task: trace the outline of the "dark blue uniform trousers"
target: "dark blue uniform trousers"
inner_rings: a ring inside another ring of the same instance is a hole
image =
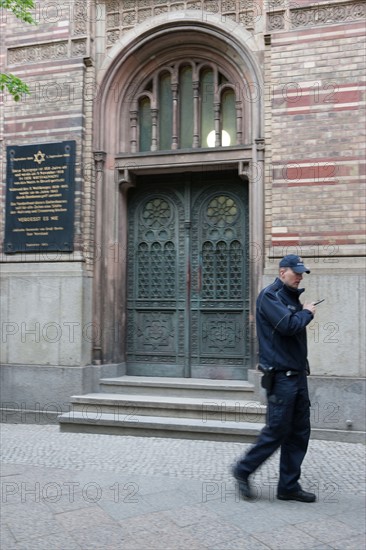
[[[278,487],[278,494],[286,494],[295,492],[300,489],[299,480],[301,473],[301,466],[307,450],[310,433],[310,404],[308,392],[306,372],[291,376],[281,372],[276,374],[273,388],[268,395],[267,416],[266,425],[261,432],[255,444],[235,466],[235,472],[238,477],[246,478],[251,474],[281,446],[280,461],[280,473]]]

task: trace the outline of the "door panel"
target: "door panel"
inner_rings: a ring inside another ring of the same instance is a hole
[[[245,257],[247,230],[247,208],[246,187],[241,181],[234,178],[230,181],[225,178],[224,182],[209,185],[192,200],[192,258],[193,280],[197,280],[198,285],[193,285],[191,301],[192,321],[192,345],[191,372],[193,377],[232,378],[241,378],[247,367],[246,357],[248,353],[243,330],[248,308],[247,262]]]
[[[184,247],[182,224],[184,218],[183,201],[177,196],[177,192],[163,186],[151,192],[148,186],[142,185],[133,195],[129,203],[128,269],[127,350],[128,374],[159,376],[184,376],[184,344],[181,336],[184,332],[185,285],[184,258],[180,257],[179,251]]]
[[[213,173],[208,177],[197,176],[161,178],[157,180],[153,178],[140,182],[130,198],[128,212],[129,220],[128,253],[127,370],[128,374],[157,376],[187,376],[207,378],[246,378],[249,356],[244,327],[248,314],[247,232],[247,187],[238,177],[224,178]]]

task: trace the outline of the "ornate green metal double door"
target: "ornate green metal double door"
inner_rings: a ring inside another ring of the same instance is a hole
[[[181,376],[201,378],[245,379],[249,361],[249,354],[246,325],[248,317],[248,201],[246,184],[236,176],[210,174],[205,177],[191,174],[187,177],[150,177],[139,183],[129,198],[128,218],[127,367],[128,374],[151,376]]]

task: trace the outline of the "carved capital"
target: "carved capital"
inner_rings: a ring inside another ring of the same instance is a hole
[[[118,182],[119,187],[122,192],[125,193],[131,188],[136,186],[136,184],[134,176],[128,168],[127,167],[125,168],[117,168],[116,171],[116,179]]]
[[[238,174],[241,179],[249,179],[250,175],[250,163],[248,162],[240,161],[238,165]]]
[[[265,147],[265,142],[264,138],[257,138],[255,140],[257,151],[264,151]]]
[[[103,151],[95,151],[93,154],[96,167],[96,171],[99,172],[103,171],[106,158],[106,153]]]

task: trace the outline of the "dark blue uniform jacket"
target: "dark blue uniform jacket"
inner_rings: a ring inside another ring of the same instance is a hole
[[[267,368],[273,366],[278,370],[308,370],[306,326],[312,321],[314,315],[308,310],[304,310],[298,297],[305,289],[293,289],[285,285],[278,277],[272,284],[262,290],[257,299],[256,318],[257,334],[259,342],[259,363]]]

